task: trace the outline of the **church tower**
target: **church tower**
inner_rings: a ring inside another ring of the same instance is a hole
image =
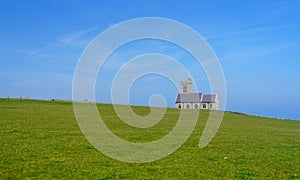
[[[187,81],[181,81],[180,84],[180,93],[186,94],[189,93],[193,93],[193,85],[192,80],[191,78],[187,78]]]

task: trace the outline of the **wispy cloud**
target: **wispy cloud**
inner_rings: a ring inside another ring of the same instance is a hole
[[[44,45],[39,48],[33,49],[24,49],[17,51],[24,54],[25,54],[34,56],[43,59],[66,59],[64,60],[74,59],[74,50],[80,48],[81,52],[85,46],[90,42],[95,35],[95,33],[98,28],[96,27],[90,27],[90,28],[74,31],[62,36],[55,41]]]
[[[258,26],[249,28],[241,32],[244,33],[242,32],[247,33],[251,33],[262,32],[272,30],[276,30],[290,27],[290,25],[288,24],[282,24],[282,25],[266,26]]]
[[[35,50],[20,50],[19,52],[30,55],[32,55],[44,58],[54,58],[55,56],[50,54],[39,52],[41,51]]]
[[[224,45],[222,51],[219,55],[223,52],[223,56],[224,57],[220,56],[222,60],[241,60],[256,57],[269,55],[277,52],[282,51],[296,44],[290,40],[284,40],[280,42],[274,39],[274,35],[292,27],[292,24],[285,23],[287,24],[267,25],[263,26],[259,25],[255,25],[246,27],[242,27],[239,29],[231,31],[224,31],[216,34],[212,34],[208,37],[216,43],[220,45]]]
[[[269,22],[278,22],[278,18],[287,14],[291,9],[291,3],[288,1],[276,1],[278,2],[270,3],[268,10],[265,10],[259,17],[253,20],[246,23],[243,21],[228,22],[227,21],[226,26],[221,26],[217,28],[214,27],[209,29],[209,33],[204,37],[209,40],[222,39],[222,37],[227,36],[232,36],[230,37],[239,36],[243,36],[263,33],[265,32],[267,33],[273,31],[280,30],[292,27],[293,25],[288,23],[292,23],[290,22],[286,22],[283,24],[280,23],[276,24],[269,24]]]
[[[60,38],[55,42],[49,44],[45,47],[52,48],[50,47],[72,46],[81,47],[85,47],[88,43],[94,36],[95,35],[91,33],[94,33],[98,28],[96,27],[90,27],[90,28],[79,30],[72,32],[69,33]]]
[[[243,36],[256,34],[254,35],[261,35],[258,33],[262,33],[277,30],[283,29],[291,27],[290,24],[280,24],[278,25],[266,26],[256,25],[240,28],[239,29],[233,28],[236,30],[229,30],[231,29],[224,30],[224,29],[220,31],[211,33],[204,37],[208,40],[218,39],[222,39],[224,37],[228,37]]]
[[[69,60],[74,59],[74,56],[72,55],[65,54],[59,53],[55,53],[50,51],[44,50],[20,50],[17,52],[21,52],[20,53],[36,57],[41,59],[42,60],[47,60],[51,59],[56,61],[61,60]]]
[[[278,52],[283,50],[287,47],[283,46],[280,46],[276,47],[269,47],[261,48],[263,47],[257,48],[248,49],[244,51],[242,51],[242,50],[234,52],[229,52],[231,53],[226,55],[221,59],[226,60],[241,60],[255,57],[264,56]]]

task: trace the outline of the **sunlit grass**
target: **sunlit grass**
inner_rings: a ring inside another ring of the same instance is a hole
[[[300,179],[300,121],[282,120],[237,114],[226,113],[220,129],[211,143],[202,150],[197,147],[208,116],[209,111],[201,111],[198,123],[193,133],[186,143],[174,153],[167,157],[151,163],[137,164],[124,163],[107,157],[97,150],[86,140],[76,122],[73,111],[72,102],[56,102],[32,100],[21,101],[17,100],[0,100],[0,135],[1,139],[0,150],[0,179],[13,178],[54,178],[115,179],[119,178],[162,179],[196,179],[211,178],[232,179],[236,178],[249,179],[260,179],[264,178],[275,179]],[[133,142],[149,142],[164,136],[173,128],[177,120],[179,111],[175,109],[168,109],[164,119],[154,127],[146,129],[139,129],[128,126],[116,116],[111,105],[98,105],[101,114],[108,127],[120,137]],[[134,111],[144,116],[150,112],[148,107],[134,107]]]

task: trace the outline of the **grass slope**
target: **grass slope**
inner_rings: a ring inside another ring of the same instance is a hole
[[[141,164],[123,163],[110,158],[98,151],[85,139],[78,126],[73,112],[72,103],[68,102],[54,102],[34,100],[21,101],[17,100],[0,100],[0,135],[1,139],[0,150],[0,179],[15,178],[61,178],[104,179],[132,178],[137,179],[177,179],[214,178],[231,179],[236,178],[249,179],[273,178],[288,179],[300,179],[300,121],[282,120],[238,114],[226,113],[219,131],[211,143],[203,149],[198,149],[198,143],[205,125],[209,111],[201,111],[198,123],[193,133],[186,143],[170,156],[154,162]],[[155,140],[167,134],[172,128],[176,122],[179,111],[175,109],[168,109],[165,118],[154,127],[147,129],[138,129],[128,126],[118,119],[114,113],[112,105],[99,105],[100,112],[110,129],[123,138],[133,142],[146,142]],[[150,110],[146,107],[134,107],[134,111],[142,115],[147,114]]]

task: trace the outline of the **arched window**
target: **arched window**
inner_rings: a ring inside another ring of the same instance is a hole
[[[189,109],[190,107],[189,103],[188,105],[187,103],[186,108]]]
[[[203,104],[203,109],[206,109],[206,104]]]
[[[181,109],[181,104],[180,105],[179,103],[178,108]]]
[[[196,109],[198,109],[198,104],[195,104],[194,107]]]

